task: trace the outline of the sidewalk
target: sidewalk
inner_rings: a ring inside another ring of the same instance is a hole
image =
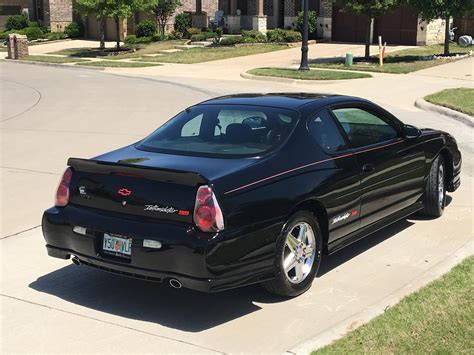
[[[266,53],[233,58],[194,64],[179,64],[167,63],[162,66],[139,68],[113,68],[106,69],[106,71],[152,76],[181,77],[222,80],[247,80],[240,77],[240,73],[254,68],[263,67],[297,67],[300,61],[301,51],[300,46],[288,49]],[[331,43],[317,43],[309,46],[309,57],[310,61],[314,59],[323,59],[328,58],[343,57],[347,52],[351,52],[355,56],[363,55],[365,48],[363,44]],[[387,52],[408,48],[407,46],[392,46],[387,48]],[[371,52],[375,54],[378,50],[378,46],[371,46]]]

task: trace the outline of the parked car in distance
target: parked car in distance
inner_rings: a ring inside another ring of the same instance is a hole
[[[70,158],[57,191],[55,206],[45,211],[42,225],[48,255],[103,270],[151,281],[166,282],[176,288],[184,287],[207,292],[213,292],[260,282],[268,291],[287,297],[298,296],[310,287],[320,266],[322,253],[330,254],[392,223],[419,211],[430,217],[440,217],[445,207],[446,191],[455,191],[460,185],[461,155],[454,138],[447,133],[431,129],[420,129],[404,123],[376,104],[356,97],[309,94],[242,94],[211,99],[186,109],[141,141],[89,160]]]

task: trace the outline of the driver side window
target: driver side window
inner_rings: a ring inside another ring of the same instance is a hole
[[[397,131],[389,124],[379,117],[365,110],[358,108],[342,108],[340,109],[334,109],[333,112],[335,116],[340,123],[346,133],[352,148],[357,148],[395,139],[398,135]]]

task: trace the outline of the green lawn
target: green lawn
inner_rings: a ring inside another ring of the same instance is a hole
[[[259,45],[240,46],[232,47],[219,47],[197,48],[189,49],[173,53],[163,54],[162,56],[137,59],[139,61],[169,63],[177,63],[190,64],[237,57],[262,53],[280,50],[289,48],[287,45],[273,44],[263,44]]]
[[[136,62],[124,62],[116,61],[102,60],[100,61],[94,61],[86,63],[76,63],[79,65],[89,66],[93,67],[116,68],[138,68],[143,67],[160,66],[160,64],[158,63],[148,63],[142,62],[144,63]]]
[[[474,116],[474,88],[458,88],[456,89],[449,89],[441,91],[425,97],[425,100],[431,103],[442,106],[447,107],[460,112],[465,113],[469,115]]]
[[[443,45],[433,45],[408,49],[387,53],[385,60],[384,66],[380,67],[378,63],[378,56],[373,56],[368,61],[363,58],[355,58],[353,67],[345,67],[343,59],[333,62],[327,63],[314,63],[310,66],[314,67],[360,71],[377,72],[399,74],[404,74],[439,65],[455,60],[457,58],[445,59],[433,59],[433,56],[443,54]],[[455,44],[451,44],[450,49],[451,53],[467,53],[473,48],[462,48]]]
[[[79,58],[62,57],[58,57],[42,55],[29,55],[25,60],[37,62],[41,62],[61,64],[67,63],[88,62],[88,60]]]
[[[170,41],[155,42],[147,45],[139,45],[135,52],[123,52],[119,54],[112,48],[101,50],[98,48],[80,48],[66,49],[49,53],[50,54],[55,54],[66,55],[72,57],[79,57],[100,58],[107,57],[107,60],[116,60],[132,58],[138,58],[146,54],[154,54],[159,53],[160,50],[173,49],[177,45],[181,45],[186,42],[182,40],[174,40]]]
[[[333,354],[472,354],[474,349],[474,257],[470,257],[454,268],[447,274],[415,293],[404,298],[397,304],[373,320],[348,334],[343,338],[330,345],[316,351],[311,355]]]
[[[296,69],[274,68],[256,68],[247,72],[250,74],[261,76],[265,76],[285,78],[295,79],[310,80],[341,80],[363,78],[369,78],[372,76],[370,74],[350,72],[339,71],[323,70],[317,70],[301,71]]]

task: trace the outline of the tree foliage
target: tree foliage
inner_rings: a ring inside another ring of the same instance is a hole
[[[444,55],[449,55],[449,34],[450,18],[464,15],[467,11],[474,10],[474,0],[404,0],[402,1],[417,10],[423,20],[429,21],[434,19],[441,18],[445,20],[445,32]]]
[[[365,57],[368,59],[370,56],[370,39],[372,19],[380,16],[393,9],[400,4],[400,0],[335,0],[336,4],[341,7],[343,11],[350,12],[367,17],[366,30]]]
[[[129,17],[139,10],[148,6],[151,0],[76,0],[75,5],[77,10],[83,15],[94,16],[97,20],[101,22],[101,32],[103,32],[103,23],[108,18],[114,18],[116,23],[117,31],[117,46],[119,46],[120,41],[118,32],[119,24],[119,20]],[[103,41],[103,33],[101,33],[101,42]]]
[[[396,7],[400,1],[398,0],[336,0],[336,4],[341,7],[346,11],[368,16],[370,18],[374,18],[380,16]]]
[[[462,16],[466,12],[474,9],[474,0],[405,0],[406,3],[416,9],[424,20],[428,21],[439,18],[445,19],[448,17],[455,17]]]
[[[178,7],[182,5],[180,0],[150,0],[146,7],[146,9],[154,14],[156,18],[160,31],[161,35],[164,35],[167,22],[172,16],[174,14]]]

